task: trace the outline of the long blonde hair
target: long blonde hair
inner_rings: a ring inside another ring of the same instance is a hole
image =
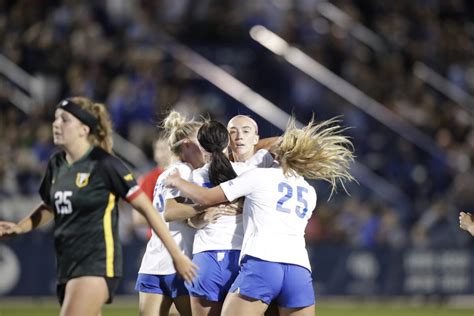
[[[294,117],[288,125],[287,129],[281,138],[281,142],[272,149],[283,171],[286,176],[299,175],[309,179],[318,179],[326,181],[330,183],[332,187],[331,193],[335,192],[338,181],[344,188],[344,182],[354,180],[352,176],[349,172],[350,163],[354,161],[353,150],[353,146],[348,137],[340,134],[346,129],[340,126],[338,120],[334,118],[323,122],[317,123],[313,119],[304,127],[300,129],[296,127]]]
[[[168,140],[168,144],[170,149],[174,154],[178,156],[181,152],[181,145],[183,140],[191,137],[195,135],[202,124],[199,122],[192,119],[188,120],[177,111],[171,111],[166,118],[162,121],[162,126],[166,134],[165,134]]]
[[[73,97],[69,99],[79,106],[84,110],[90,113],[97,119],[98,123],[95,131],[89,133],[88,139],[91,144],[98,146],[110,153],[112,152],[113,143],[112,134],[112,125],[110,117],[108,112],[104,104],[100,103],[96,103],[89,99],[85,97]]]

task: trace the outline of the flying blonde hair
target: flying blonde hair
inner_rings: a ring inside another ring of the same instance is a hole
[[[336,191],[337,183],[341,183],[344,189],[344,182],[355,180],[349,172],[350,163],[354,161],[352,141],[346,136],[340,134],[346,129],[340,126],[338,120],[334,118],[323,122],[317,123],[313,119],[304,127],[300,129],[296,127],[294,118],[292,118],[285,132],[281,137],[281,141],[271,150],[276,154],[276,158],[286,176],[299,175],[309,179],[317,179],[326,181],[330,183],[332,188],[331,194]]]
[[[195,135],[202,124],[194,119],[188,120],[177,111],[170,111],[167,117],[163,120],[162,124],[170,149],[175,155],[179,155],[181,151],[181,145],[185,139],[187,139]]]
[[[96,103],[89,99],[85,97],[71,97],[70,100],[86,111],[93,115],[97,120],[98,124],[94,132],[89,133],[88,139],[91,144],[98,146],[110,153],[112,152],[113,142],[112,133],[113,133],[111,120],[108,112],[105,105],[101,103]]]

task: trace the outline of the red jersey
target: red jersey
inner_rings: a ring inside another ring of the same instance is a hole
[[[141,188],[144,192],[150,199],[152,202],[153,200],[153,194],[155,185],[157,180],[159,176],[163,171],[163,169],[159,167],[157,167],[152,170],[139,178],[138,182]]]
[[[159,176],[163,171],[163,169],[159,167],[155,168],[139,178],[138,183],[141,188],[144,192],[150,199],[152,202],[153,200],[153,195],[156,182]],[[147,234],[147,238],[150,239],[151,237],[151,229],[148,229]]]

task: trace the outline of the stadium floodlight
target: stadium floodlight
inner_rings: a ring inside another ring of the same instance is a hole
[[[255,113],[282,130],[285,130],[290,119],[290,115],[262,96],[221,68],[184,45],[179,43],[169,35],[162,33],[161,37],[166,43],[163,47],[176,59],[188,68],[236,100],[240,102]],[[355,178],[382,199],[399,206],[403,208],[409,203],[406,194],[393,184],[378,175],[365,165],[355,161],[351,167],[351,171]],[[271,37],[275,49],[283,53],[289,48],[289,44],[277,37]],[[298,128],[303,126],[302,122],[296,121]]]
[[[289,63],[309,76],[351,104],[357,107],[390,129],[432,156],[438,158],[454,168],[456,167],[451,161],[443,159],[445,154],[433,140],[432,138],[415,127],[398,115],[367,95],[363,92],[319,63],[299,49],[292,46],[279,36],[265,27],[260,25],[256,25],[250,29],[250,36],[256,41],[275,54],[280,56]]]

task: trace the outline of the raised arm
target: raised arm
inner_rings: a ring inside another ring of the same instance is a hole
[[[162,241],[173,259],[174,265],[176,270],[187,282],[191,282],[196,275],[197,266],[193,264],[189,258],[183,254],[172,237],[166,225],[153,206],[146,194],[142,192],[130,202],[132,206],[144,216],[156,234]]]
[[[166,185],[177,188],[181,193],[181,195],[187,197],[191,199],[196,203],[204,206],[208,206],[226,202],[228,201],[223,191],[220,186],[216,186],[210,189],[202,187],[198,185],[194,184],[182,179],[178,171],[172,173],[167,177],[165,181]]]
[[[26,233],[51,221],[54,216],[52,208],[47,205],[43,203],[35,208],[28,216],[23,219],[18,223],[8,222],[4,221],[0,221],[0,237],[13,236],[20,234]]]

